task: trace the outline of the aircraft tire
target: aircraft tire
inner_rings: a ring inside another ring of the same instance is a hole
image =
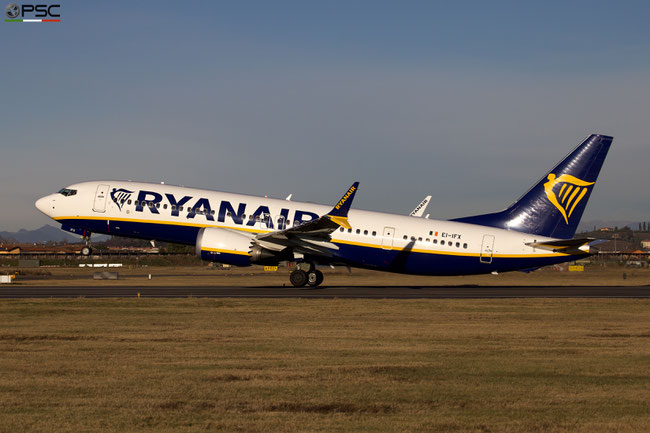
[[[302,287],[306,285],[308,281],[308,277],[306,272],[302,270],[296,270],[290,273],[290,280],[291,284],[295,287]]]
[[[84,256],[88,256],[92,253],[92,249],[90,247],[86,246],[82,248],[81,253]]]
[[[309,272],[307,276],[308,280],[307,283],[309,286],[314,287],[318,286],[323,282],[324,278],[323,273],[318,270],[314,270]]]

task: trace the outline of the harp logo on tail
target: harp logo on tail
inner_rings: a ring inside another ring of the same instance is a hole
[[[563,174],[558,177],[552,173],[547,176],[548,181],[543,185],[546,194],[549,200],[562,214],[567,224],[569,219],[576,207],[588,192],[588,187],[596,182],[586,182],[569,174]]]
[[[114,188],[113,189],[110,195],[112,199],[121,211],[122,207],[126,201],[130,198],[134,191],[130,191],[123,188],[118,189]]]

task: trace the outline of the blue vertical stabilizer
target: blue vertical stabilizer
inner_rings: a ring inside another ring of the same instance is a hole
[[[523,196],[509,208],[501,212],[454,219],[454,221],[507,229],[561,239],[570,239],[574,235],[613,139],[612,137],[603,135],[591,135],[549,172]]]

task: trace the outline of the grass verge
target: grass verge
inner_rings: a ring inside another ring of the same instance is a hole
[[[650,300],[325,300],[139,299],[97,300],[3,300],[0,311],[0,431],[150,431],[343,432],[443,432],[637,432],[650,430]]]

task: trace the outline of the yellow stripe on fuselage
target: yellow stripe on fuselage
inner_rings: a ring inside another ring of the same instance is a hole
[[[230,254],[241,255],[248,256],[249,254],[248,252],[238,251],[229,250],[213,248],[201,248],[202,251],[210,252],[214,252]]]

